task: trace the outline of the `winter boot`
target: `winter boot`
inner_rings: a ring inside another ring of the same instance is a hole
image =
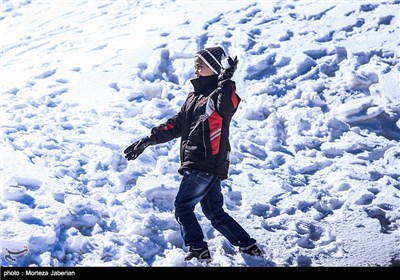
[[[239,247],[239,251],[242,253],[244,253],[253,256],[262,256],[263,254],[263,253],[259,247],[258,248],[257,244],[254,244],[247,247]]]
[[[200,261],[211,261],[211,256],[209,251],[207,247],[203,248],[199,248],[197,249],[193,248],[189,248],[189,252],[188,253],[185,257],[185,261],[188,261],[194,258],[196,258]]]

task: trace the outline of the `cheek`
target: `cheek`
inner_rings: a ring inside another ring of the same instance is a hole
[[[203,73],[208,75],[212,75],[215,73],[210,69],[204,69]]]

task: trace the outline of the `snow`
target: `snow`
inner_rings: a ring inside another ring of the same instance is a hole
[[[1,198],[0,205],[2,266],[77,266],[191,267],[214,266],[234,267],[309,266],[400,266],[400,87],[399,26],[400,2],[396,0],[372,1],[248,1],[115,1],[4,1],[0,13],[1,43]],[[209,222],[198,207],[196,213],[208,242],[213,258],[212,262],[184,261],[185,248],[174,215],[174,199],[182,177],[176,172],[179,167],[179,140],[148,148],[136,161],[126,161],[122,151],[134,141],[146,135],[152,127],[165,121],[179,110],[191,88],[194,53],[205,47],[219,45],[239,58],[239,67],[234,77],[242,102],[231,124],[232,159],[229,176],[222,184],[226,210],[255,238],[266,253],[264,259],[240,254]],[[11,258],[7,251],[23,251]]]

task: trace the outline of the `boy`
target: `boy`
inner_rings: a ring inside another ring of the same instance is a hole
[[[180,153],[181,165],[178,172],[183,176],[175,201],[175,217],[181,228],[181,234],[186,246],[189,246],[189,251],[184,260],[195,258],[202,260],[210,260],[211,256],[201,228],[195,216],[194,211],[196,204],[200,202],[204,214],[211,222],[212,226],[222,234],[235,246],[239,246],[239,251],[252,255],[261,256],[262,252],[252,237],[230,216],[223,209],[223,196],[221,190],[221,180],[226,179],[228,174],[230,146],[229,139],[229,127],[231,119],[236,111],[241,99],[236,93],[234,82],[230,80],[236,69],[239,60],[228,57],[229,67],[224,69],[221,62],[226,55],[222,47],[204,48],[195,55],[194,64],[196,78],[191,80],[195,90],[189,94],[179,113],[172,117],[165,123],[153,128],[150,135],[130,145],[124,152],[127,159],[132,160],[138,157],[148,146],[166,142],[181,136]]]

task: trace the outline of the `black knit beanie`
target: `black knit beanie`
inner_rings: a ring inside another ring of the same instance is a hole
[[[224,58],[226,55],[224,50],[220,47],[213,47],[209,48],[206,48],[198,52],[195,56],[200,58],[215,74],[219,74],[221,70],[222,66],[221,62]]]

